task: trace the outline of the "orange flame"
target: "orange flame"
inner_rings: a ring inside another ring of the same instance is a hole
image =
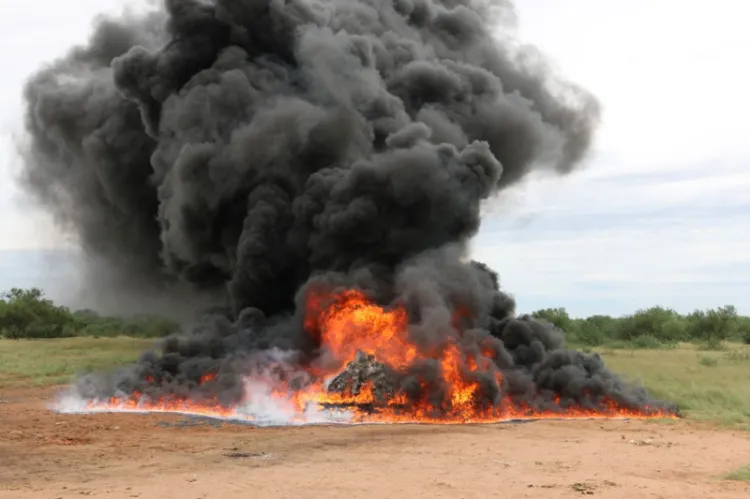
[[[321,348],[327,355],[327,361],[306,370],[313,380],[302,388],[294,390],[285,382],[276,381],[271,396],[291,403],[298,416],[309,406],[344,407],[350,413],[354,422],[370,422],[483,423],[517,419],[578,418],[677,418],[672,411],[647,407],[636,409],[621,407],[612,399],[599,402],[596,410],[579,407],[562,407],[557,397],[555,410],[541,411],[512,401],[506,396],[494,401],[489,400],[478,379],[493,379],[500,389],[503,385],[503,375],[494,362],[494,350],[488,345],[481,345],[481,354],[476,356],[464,353],[459,345],[460,335],[457,322],[467,320],[469,312],[460,307],[452,317],[453,329],[446,337],[446,342],[433,351],[422,350],[410,339],[407,310],[401,306],[386,308],[374,303],[361,291],[349,290],[333,295],[312,293],[308,296],[305,327],[320,342]],[[439,364],[437,379],[420,380],[422,394],[436,393],[429,388],[439,386],[440,400],[423,395],[415,399],[400,391],[385,401],[377,399],[371,382],[366,382],[357,393],[330,393],[326,388],[325,380],[339,373],[342,367],[356,358],[358,352],[373,356],[376,360],[389,366],[397,372],[405,372],[418,361],[433,360]],[[87,408],[160,412],[180,412],[225,418],[237,416],[236,409],[223,407],[215,400],[194,401],[170,397],[147,399],[138,391],[125,399],[117,398],[89,403]],[[209,373],[200,378],[201,385],[215,381],[216,373]]]
[[[335,300],[322,310],[318,310],[314,307],[308,307],[307,329],[314,334],[316,329],[320,332],[322,346],[330,352],[339,363],[339,367],[354,359],[358,351],[383,360],[395,368],[404,368],[413,363],[418,354],[417,347],[407,339],[408,321],[406,310],[402,307],[387,310],[371,302],[360,291],[350,290],[337,295]],[[309,302],[317,305],[321,302],[313,298]]]

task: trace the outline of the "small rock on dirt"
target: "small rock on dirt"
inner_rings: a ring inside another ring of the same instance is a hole
[[[583,483],[577,482],[570,486],[575,491],[580,493],[584,495],[594,495],[595,488],[591,485]]]

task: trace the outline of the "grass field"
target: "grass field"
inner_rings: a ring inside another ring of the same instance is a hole
[[[615,350],[603,348],[598,350],[610,368],[633,380],[640,380],[655,397],[677,403],[687,418],[750,429],[750,384],[747,380],[750,372],[750,346],[732,344],[719,351],[703,351],[693,345],[682,345],[678,348],[653,350]],[[66,383],[78,372],[100,369],[131,362],[154,342],[148,340],[121,337],[117,338],[74,338],[55,340],[30,340],[22,341],[0,340],[0,388]]]
[[[0,340],[0,388],[59,384],[67,382],[77,373],[126,364],[135,361],[141,352],[153,344],[153,340],[147,340],[124,337],[96,339],[77,337],[73,338],[42,340]]]
[[[615,350],[601,349],[600,353],[609,367],[631,379],[640,379],[654,397],[677,403],[685,416],[691,419],[708,421],[750,429],[750,384],[747,380],[750,373],[750,345],[728,344],[721,350],[703,351],[694,345],[684,344],[675,349],[643,350]]]

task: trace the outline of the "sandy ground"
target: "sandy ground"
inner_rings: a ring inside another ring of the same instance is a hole
[[[46,409],[52,393],[48,390],[0,391],[0,498],[43,499],[92,497],[181,499],[268,498],[453,498],[524,497],[561,498],[588,495],[603,498],[750,498],[750,483],[722,481],[724,474],[750,462],[750,435],[744,432],[720,431],[684,422],[668,425],[639,421],[547,421],[512,424],[469,426],[432,426],[420,425],[257,429],[249,426],[196,421],[173,415],[58,415]]]

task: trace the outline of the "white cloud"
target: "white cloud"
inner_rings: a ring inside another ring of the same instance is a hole
[[[750,78],[750,67],[743,63],[750,36],[744,21],[750,14],[750,4],[733,0],[716,0],[708,4],[699,0],[634,0],[627,2],[605,2],[598,0],[525,0],[519,3],[522,36],[538,45],[554,58],[561,72],[591,89],[601,98],[605,109],[604,124],[600,134],[599,148],[634,163],[658,161],[678,165],[682,162],[715,155],[717,151],[746,151],[743,123],[750,111],[750,95],[746,91]]]
[[[526,0],[520,3],[520,34],[552,56],[559,71],[592,90],[604,104],[603,125],[588,169],[567,179],[536,179],[504,195],[488,208],[488,219],[474,245],[474,256],[497,268],[507,288],[529,307],[570,305],[575,313],[621,313],[657,302],[684,310],[731,303],[750,314],[750,177],[746,121],[750,113],[750,67],[743,63],[750,36],[744,21],[750,14],[750,4],[729,0],[714,1],[638,0],[617,3],[594,0]]]

